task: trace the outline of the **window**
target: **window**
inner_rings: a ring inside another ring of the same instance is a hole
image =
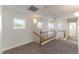
[[[54,24],[49,22],[48,25],[48,31],[52,31],[54,28]],[[53,32],[48,32],[48,35],[53,34]]]
[[[54,26],[54,24],[49,22],[48,24],[48,28],[49,30],[53,30]]]
[[[26,28],[25,24],[26,24],[25,20],[23,19],[14,18],[14,29],[25,29]]]
[[[57,25],[57,30],[64,30],[64,24],[62,22],[58,22]]]
[[[42,22],[38,22],[37,24],[37,28],[40,29],[44,28],[43,27],[43,23]]]

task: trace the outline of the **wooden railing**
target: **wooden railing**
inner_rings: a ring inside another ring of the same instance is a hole
[[[42,33],[45,34],[43,33],[53,32],[51,31],[40,31],[40,33],[36,33],[35,31],[32,32],[40,38],[40,45],[44,42],[46,41],[47,42],[51,40],[52,39],[56,39],[53,34],[52,36],[51,36],[45,39],[42,35]],[[65,31],[57,31],[60,32],[64,32],[64,38],[65,40],[67,36]],[[55,31],[54,31],[55,33],[57,32]]]
[[[40,39],[40,45],[42,41],[45,40],[42,36],[34,31],[32,32],[37,35]]]
[[[40,38],[40,45],[44,42],[48,40],[53,38],[53,36],[46,38],[45,40],[44,36],[43,38],[41,34],[44,33],[49,32],[47,31],[44,32],[40,31],[40,34],[39,34],[34,31],[32,32]]]
[[[45,39],[43,37],[34,31],[33,33],[34,33],[39,37],[42,39]]]

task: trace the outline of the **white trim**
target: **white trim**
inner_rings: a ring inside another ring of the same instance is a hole
[[[23,42],[23,43],[12,46],[1,50],[1,53],[4,51],[14,48],[19,47],[19,46],[27,44],[33,42],[34,40],[27,42]]]

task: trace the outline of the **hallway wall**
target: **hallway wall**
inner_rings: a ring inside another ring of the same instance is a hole
[[[79,52],[79,16],[77,19],[77,34],[78,46],[78,54]]]
[[[2,40],[2,51],[15,47],[21,45],[28,43],[33,41],[32,30],[32,21],[27,14],[17,13],[19,12],[13,11],[3,7],[3,10],[2,17],[3,15],[2,19],[3,23],[2,21],[3,25],[2,23],[3,27],[3,31]],[[26,28],[24,29],[13,29],[14,20],[14,16],[16,18],[20,18],[25,20],[26,22]]]
[[[0,6],[0,51],[1,53],[1,48],[2,46],[1,47],[2,43],[1,45],[2,41],[2,6]]]

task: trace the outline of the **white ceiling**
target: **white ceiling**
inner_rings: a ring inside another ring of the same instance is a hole
[[[34,5],[38,8],[40,9],[36,12],[35,12],[35,14],[39,14],[45,16],[45,17],[49,17],[53,16],[57,18],[59,17],[63,17],[66,16],[71,15],[76,12],[79,11],[79,5]],[[25,13],[28,14],[26,13],[30,14],[34,14],[34,12],[29,11],[28,8],[31,6],[29,5],[8,5],[10,6],[6,5],[8,6],[3,6],[14,11],[21,12],[21,13]]]

